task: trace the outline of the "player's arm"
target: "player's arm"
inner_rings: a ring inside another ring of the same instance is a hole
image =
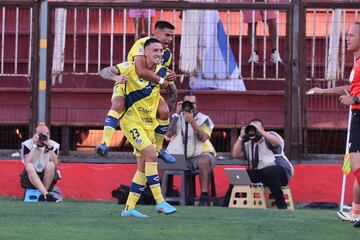
[[[121,75],[120,71],[117,66],[113,66],[105,68],[100,71],[100,76],[105,79],[112,80],[118,83],[124,83],[127,81],[128,77],[124,75]]]
[[[168,75],[167,77],[166,75],[165,79],[157,75],[152,71],[146,68],[146,65],[145,56],[141,55],[138,55],[134,57],[134,61],[136,73],[139,77],[147,80],[154,83],[157,83],[166,87],[167,87],[169,79]]]
[[[316,87],[311,89],[306,92],[307,95],[318,94],[330,94],[343,95],[345,90],[349,92],[350,90],[350,85],[346,85],[348,86],[341,86],[330,88],[324,89]]]

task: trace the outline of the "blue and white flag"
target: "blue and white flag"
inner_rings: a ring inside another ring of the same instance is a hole
[[[218,11],[214,10],[209,10],[205,11],[201,11],[200,37],[199,42],[199,48],[197,52],[199,61],[198,60],[197,72],[190,77],[190,89],[218,89],[236,91],[245,91],[246,89],[237,64],[231,48],[228,44],[227,38],[222,21],[221,20]]]

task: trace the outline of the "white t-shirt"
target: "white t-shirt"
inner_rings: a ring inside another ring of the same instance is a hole
[[[50,155],[49,151],[45,151],[45,147],[38,147],[39,150],[35,152],[34,157],[35,162],[33,162],[37,172],[42,172],[47,163],[50,161]],[[29,153],[33,147],[33,139],[29,139],[21,143],[22,148],[21,149],[21,158],[23,163],[25,164],[25,155]],[[52,145],[54,149],[54,153],[57,155],[59,151],[60,145],[56,142],[52,140],[50,140],[50,144]]]

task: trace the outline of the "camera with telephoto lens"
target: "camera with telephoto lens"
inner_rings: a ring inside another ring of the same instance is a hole
[[[254,139],[257,135],[257,128],[253,125],[247,125],[245,129],[245,133],[247,137],[248,136],[250,139]]]
[[[190,113],[194,108],[194,106],[192,102],[188,101],[184,101],[182,104],[181,109],[182,107],[182,111],[188,112]]]
[[[39,133],[39,141],[41,145],[45,145],[45,143],[48,139],[48,138],[47,134],[43,133]]]

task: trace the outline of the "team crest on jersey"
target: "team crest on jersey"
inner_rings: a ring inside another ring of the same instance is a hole
[[[139,54],[144,54],[144,49],[143,48],[139,48],[138,51]]]
[[[124,67],[127,67],[131,64],[128,62],[123,62],[121,65]]]
[[[135,141],[137,144],[141,145],[143,142],[141,138],[136,138]]]

